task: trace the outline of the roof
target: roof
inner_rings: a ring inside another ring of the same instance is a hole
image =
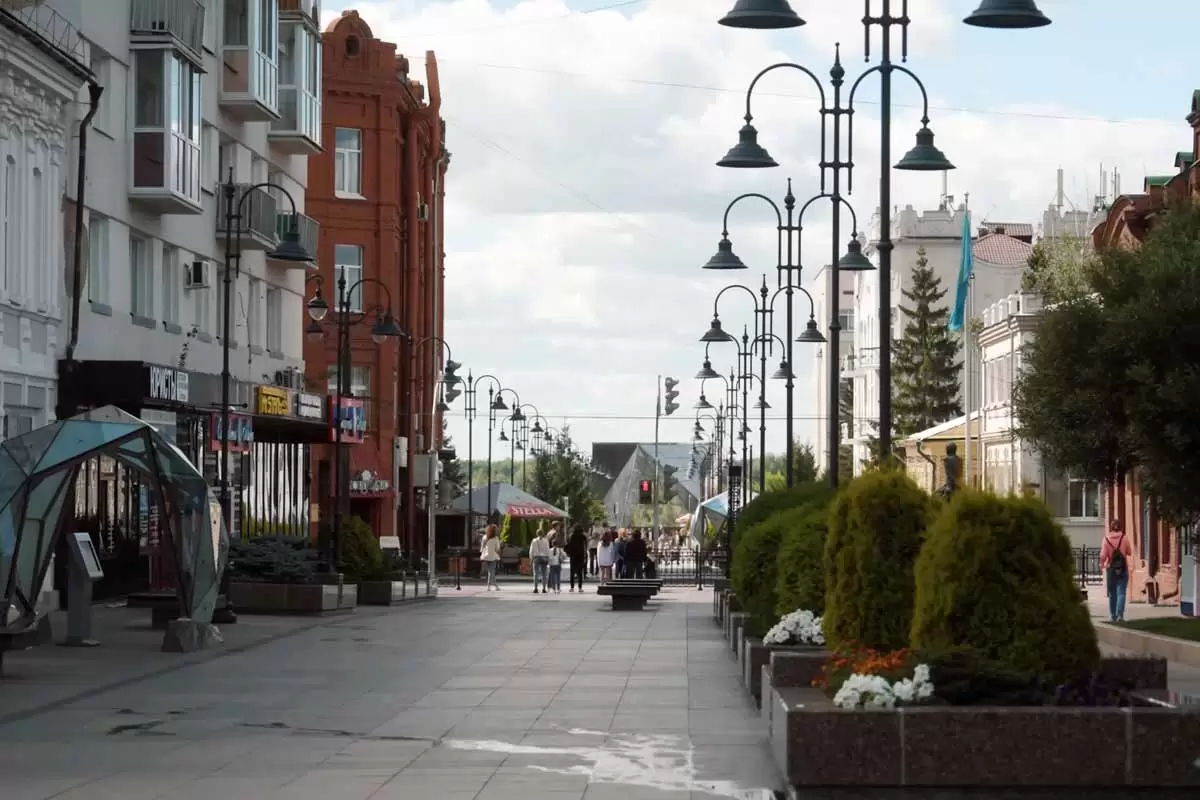
[[[992,264],[1004,266],[1026,266],[1032,253],[1032,246],[1007,234],[993,233],[978,237],[973,244],[973,255],[975,259]]]
[[[493,511],[510,516],[550,518],[568,516],[565,511],[506,482],[495,482],[491,484],[474,488],[470,495],[463,495],[455,499],[451,505],[451,510],[460,513],[466,513],[470,510],[478,514],[490,515]],[[492,508],[488,508],[489,497]]]
[[[1146,176],[1144,180],[1144,184],[1147,189],[1151,187],[1163,187],[1173,179],[1176,175],[1154,175],[1152,176]]]
[[[966,420],[964,414],[950,420],[913,434],[902,441],[900,444],[921,442],[935,440],[945,440],[950,439],[954,440],[962,438],[964,432],[962,429]],[[980,419],[980,411],[973,411],[970,416],[973,421]]]
[[[1016,223],[984,221],[981,226],[988,231],[994,233],[1003,233],[1013,237],[1032,237],[1034,233],[1033,225],[1029,223]]]

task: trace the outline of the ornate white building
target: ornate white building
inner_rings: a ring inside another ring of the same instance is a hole
[[[24,0],[6,0],[0,4],[0,409],[3,415],[3,437],[19,435],[54,419],[60,326],[64,317],[67,243],[64,238],[64,210],[72,193],[77,161],[77,124],[87,105],[76,102],[90,77],[84,44],[77,31],[52,10]]]

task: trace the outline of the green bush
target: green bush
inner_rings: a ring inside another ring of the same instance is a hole
[[[830,512],[824,555],[826,582],[824,633],[831,649],[863,647],[886,651],[907,647],[911,624],[914,594],[913,570],[929,520],[929,498],[907,475],[899,470],[871,471],[849,483],[837,497]]]
[[[737,518],[737,531],[747,530],[780,513],[792,509],[815,504],[824,506],[829,503],[833,496],[833,489],[826,482],[806,482],[795,485],[791,488],[778,491],[765,492],[757,496],[740,511]]]
[[[827,507],[819,505],[798,508],[782,513],[779,518],[785,525],[785,532],[778,559],[775,612],[778,618],[799,609],[805,609],[821,615],[825,606],[825,576],[823,558],[829,512]]]
[[[307,539],[288,536],[261,536],[247,539],[234,539],[230,541],[229,572],[231,580],[255,581],[269,583],[301,584],[309,582],[314,577],[318,559],[317,551],[309,547]]]
[[[343,523],[341,538],[341,549],[342,571],[348,581],[364,581],[381,580],[385,571],[384,559],[379,540],[366,522],[356,516],[352,516]]]
[[[1094,671],[1100,662],[1096,634],[1074,581],[1070,544],[1042,501],[1033,498],[1001,497],[965,489],[956,494],[934,521],[916,564],[916,595],[910,637],[914,647],[929,649],[965,648],[1020,673],[1035,675],[1048,680],[1068,680]]]
[[[743,530],[739,521],[731,575],[732,586],[744,612],[748,614],[745,630],[752,636],[763,636],[775,622],[777,570],[780,549],[786,529],[785,515],[777,515]]]

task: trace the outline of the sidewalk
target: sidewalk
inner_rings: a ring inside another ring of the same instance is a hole
[[[5,800],[189,800],[196,798],[299,800],[337,796],[340,800],[677,800],[773,798],[778,781],[759,720],[736,679],[736,666],[711,618],[711,594],[670,587],[644,612],[615,613],[594,592],[546,596],[518,591],[486,592],[480,587],[446,588],[439,599],[375,613],[359,613],[290,633],[227,655],[198,662],[0,725],[0,764]]]

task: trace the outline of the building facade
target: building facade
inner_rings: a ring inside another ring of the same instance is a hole
[[[52,9],[82,33],[91,72],[104,90],[91,125],[82,203],[84,242],[79,279],[61,303],[68,309],[59,333],[59,416],[113,402],[159,427],[203,471],[210,483],[221,484],[219,451],[227,445],[231,454],[232,532],[301,532],[308,525],[308,444],[328,439],[323,387],[312,393],[303,384],[304,283],[315,263],[278,260],[275,252],[285,232],[295,230],[308,253],[317,250],[317,224],[304,210],[308,155],[321,151],[319,6],[313,0],[49,0],[42,7]],[[79,524],[96,527],[101,552],[154,557],[155,511],[148,489],[104,459],[85,467],[77,493]],[[221,431],[222,374],[227,351],[234,424]]]
[[[380,537],[400,536],[406,550],[424,551],[424,488],[428,483],[428,452],[440,446],[439,380],[447,357],[442,341],[443,267],[442,207],[444,198],[443,181],[447,165],[436,61],[432,53],[426,53],[426,86],[410,77],[408,60],[390,43],[376,39],[367,23],[354,11],[345,12],[327,26],[324,35],[324,136],[331,146],[310,161],[309,207],[322,226],[319,246],[320,286],[332,310],[344,299],[350,309],[350,390],[366,408],[365,441],[350,447],[345,470],[349,477],[350,513],[362,517]],[[337,390],[337,343],[330,323],[326,337],[305,344],[307,378],[332,394]],[[313,453],[319,496],[330,502],[334,487],[333,447],[321,447]],[[390,311],[406,335],[400,342],[374,343],[369,328],[381,310]],[[339,282],[344,278],[346,297],[339,298]]]
[[[839,337],[839,360],[843,366],[839,370],[841,390],[846,396],[853,392],[853,383],[849,376],[853,358],[852,354],[855,342],[855,294],[856,273],[842,272],[840,276],[840,295],[838,299]],[[830,374],[828,361],[829,351],[828,342],[816,345],[794,345],[794,347],[815,347],[813,366],[812,385],[816,387],[816,404],[819,434],[814,441],[814,454],[818,470],[823,470],[828,462],[828,424],[831,417],[829,397]],[[813,299],[815,316],[825,336],[829,335],[827,325],[831,318],[830,287],[830,267],[825,265],[816,272],[811,292]],[[847,441],[853,425],[852,420],[839,418],[840,441]]]

